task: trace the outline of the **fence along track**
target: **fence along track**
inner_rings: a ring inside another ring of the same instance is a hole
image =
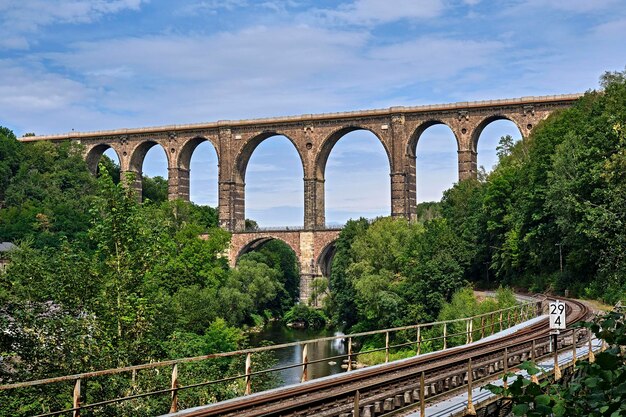
[[[347,357],[348,371],[351,371],[351,364],[356,355],[380,351],[386,351],[386,362],[389,362],[389,353],[391,349],[413,345],[419,355],[422,344],[429,341],[443,343],[443,348],[446,349],[446,342],[455,337],[465,337],[465,343],[473,342],[474,336],[480,338],[516,324],[537,314],[536,302],[528,302],[516,306],[467,318],[436,322],[339,336],[335,336],[277,345],[200,356],[84,373],[4,385],[0,385],[0,391],[12,390],[28,387],[34,387],[71,381],[75,383],[73,394],[73,407],[39,414],[38,417],[73,414],[77,415],[83,410],[140,398],[158,395],[172,395],[171,413],[178,410],[176,393],[182,390],[245,378],[248,387],[251,378],[257,375],[295,367],[303,367],[303,380],[306,380],[306,371],[308,364]],[[81,389],[89,378],[126,373],[134,375],[140,370],[154,369],[172,366],[172,383],[170,387],[156,391],[141,393],[135,395],[110,399],[96,403],[84,404],[80,402]],[[249,360],[252,354],[300,345],[306,350],[307,343],[344,339],[348,341],[348,354],[311,361],[304,356],[302,362],[286,366],[261,370],[252,373]],[[185,386],[178,385],[178,364],[196,362],[220,358],[241,356],[246,355],[247,362],[244,374]],[[352,340],[357,338],[385,333],[386,347],[356,353],[351,350]],[[411,330],[416,331],[416,341],[392,345],[389,341],[389,334]],[[443,335],[430,338],[424,338],[421,331],[430,329],[442,331]],[[465,332],[450,333],[446,330],[459,323],[465,324]],[[247,388],[246,395],[251,392]]]
[[[461,346],[401,361],[336,376],[326,380],[314,381],[305,384],[239,398],[174,414],[181,417],[228,416],[254,417],[267,416],[310,416],[333,417],[393,415],[395,409],[417,403],[422,407],[430,400],[469,387],[471,392],[472,383],[490,379],[527,360],[543,358],[554,354],[548,333],[547,320],[542,321],[512,334],[494,340],[477,342],[469,346]],[[586,331],[573,329],[564,332],[558,340],[559,351],[572,349],[589,339]],[[568,325],[586,318],[590,312],[584,304],[573,300],[566,300],[568,315]]]

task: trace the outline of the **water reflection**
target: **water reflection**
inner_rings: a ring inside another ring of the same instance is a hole
[[[330,330],[292,329],[279,322],[270,322],[261,332],[250,335],[251,346],[260,346],[263,340],[269,341],[273,344],[278,344],[294,342],[336,335],[343,335],[343,333]],[[332,341],[308,343],[308,355],[309,361],[341,355],[347,353],[347,348],[340,338]],[[344,358],[337,358],[314,363],[308,366],[308,372],[309,380],[335,374],[346,371],[340,367]],[[273,351],[278,361],[276,367],[284,366],[301,362],[303,345],[299,345]],[[279,371],[280,377],[284,385],[296,384],[300,382],[302,368],[300,366]]]

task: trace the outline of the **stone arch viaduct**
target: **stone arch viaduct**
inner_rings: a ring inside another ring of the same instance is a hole
[[[301,288],[301,299],[306,300],[309,296],[311,279],[325,271],[320,259],[339,232],[325,228],[325,202],[324,187],[326,163],[333,147],[342,136],[354,130],[368,130],[378,138],[386,152],[390,168],[391,196],[391,215],[415,220],[417,203],[415,153],[421,135],[430,125],[445,124],[452,130],[457,142],[459,180],[475,177],[477,172],[477,144],[481,132],[492,121],[504,119],[513,121],[525,138],[538,123],[556,110],[571,106],[580,95],[573,94],[407,107],[393,107],[384,109],[233,121],[223,120],[217,122],[92,132],[74,132],[60,135],[25,137],[22,141],[51,140],[72,140],[85,145],[85,158],[90,169],[95,173],[100,156],[111,147],[118,155],[122,172],[133,174],[136,191],[141,195],[142,166],[146,154],[152,146],[161,146],[167,155],[168,169],[169,198],[189,200],[189,178],[191,155],[200,143],[207,141],[213,145],[218,156],[218,206],[220,226],[233,233],[229,257],[233,265],[240,254],[268,239],[281,239],[291,246],[298,256],[303,277]],[[254,149],[267,138],[281,134],[290,140],[299,154],[304,174],[304,230],[245,233],[245,190],[246,168]]]

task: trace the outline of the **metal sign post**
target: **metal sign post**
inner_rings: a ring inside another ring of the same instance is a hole
[[[561,379],[561,373],[558,362],[558,335],[560,334],[560,330],[564,330],[566,327],[566,319],[565,304],[558,300],[549,303],[549,322],[552,338],[552,343],[554,355],[554,374],[555,380]]]

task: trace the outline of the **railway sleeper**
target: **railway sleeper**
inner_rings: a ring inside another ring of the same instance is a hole
[[[409,404],[413,403],[414,399],[414,398],[411,391],[405,391],[404,394],[404,400],[405,404]]]
[[[392,411],[394,408],[394,403],[393,398],[388,398],[384,400],[383,405],[383,412],[386,411]]]

